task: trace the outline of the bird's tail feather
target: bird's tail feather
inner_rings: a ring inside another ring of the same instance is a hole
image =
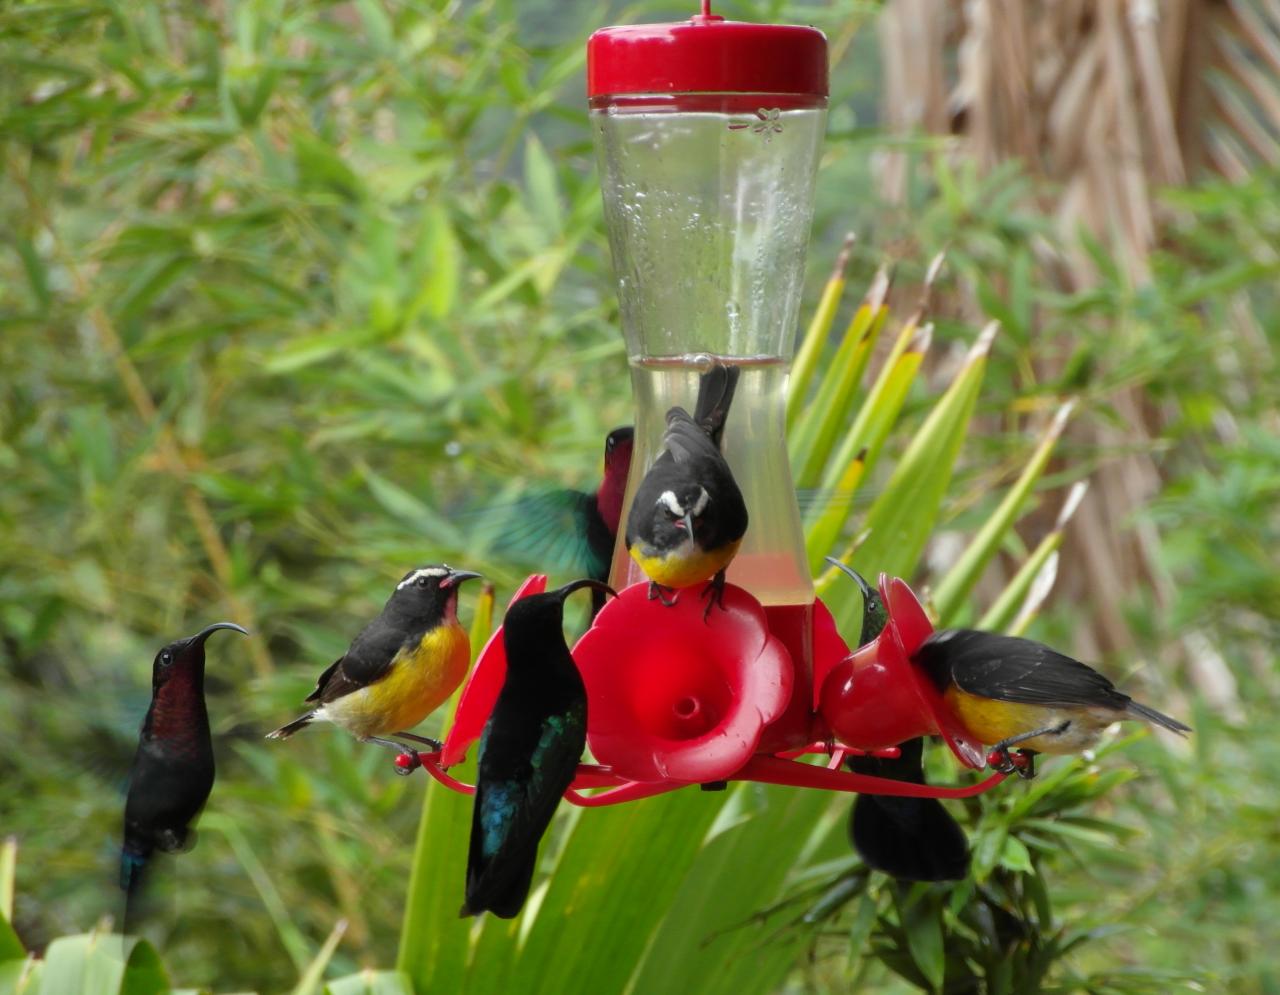
[[[1131,700],[1127,706],[1127,712],[1133,716],[1154,723],[1175,733],[1182,735],[1192,731],[1190,727],[1154,709]]]
[[[304,727],[312,722],[315,716],[314,710],[303,715],[289,723],[267,734],[266,738],[271,739],[287,739]]]
[[[120,887],[127,892],[133,893],[140,886],[149,855],[149,854],[126,849],[122,852],[120,872]]]
[[[136,931],[136,925],[140,912],[143,879],[150,854],[134,848],[126,848],[121,853],[120,886],[125,892],[125,901],[123,921],[123,933],[128,935]]]
[[[503,919],[510,919],[519,914],[528,896],[536,863],[536,848],[532,853],[515,857],[507,867],[497,868],[490,867],[490,873],[482,875],[479,880],[468,880],[465,899],[459,913],[460,917],[473,916],[487,911]]]
[[[726,419],[733,399],[741,369],[718,362],[700,376],[698,395],[693,416],[694,420],[710,437],[719,448]]]

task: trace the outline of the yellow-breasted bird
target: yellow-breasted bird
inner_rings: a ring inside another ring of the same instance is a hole
[[[1121,719],[1136,719],[1154,723],[1181,735],[1191,731],[1191,727],[1138,702],[1116,689],[1109,679],[1086,665],[1033,640],[965,629],[947,629],[934,632],[914,654],[914,660],[926,671],[954,713],[970,733],[997,754],[996,770],[1032,777],[1034,753],[1069,754],[1091,748],[1106,727]],[[1008,753],[1016,745],[1027,759],[1017,764]]]
[[[726,568],[737,552],[748,524],[748,514],[742,494],[720,449],[720,441],[740,370],[718,363],[700,377],[699,392],[693,417],[679,406],[667,411],[663,448],[637,488],[629,512],[625,536],[628,552],[650,580],[649,598],[659,597],[666,604],[674,603],[667,594],[711,580],[702,595],[722,599]]]
[[[375,742],[403,753],[406,747],[384,736],[393,735],[439,749],[439,742],[406,732],[447,700],[465,677],[470,659],[469,638],[457,619],[458,585],[481,575],[440,565],[420,567],[405,574],[379,615],[360,632],[344,655],[322,672],[313,691],[305,700],[318,704],[301,717],[268,734],[271,739],[286,739],[311,722],[330,721],[364,742]]]

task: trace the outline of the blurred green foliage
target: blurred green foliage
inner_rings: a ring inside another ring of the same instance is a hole
[[[684,15],[687,5],[518,5],[510,0],[231,0],[153,5],[69,0],[7,3],[0,11],[0,750],[0,829],[22,841],[13,924],[29,948],[84,930],[119,906],[113,884],[122,783],[147,698],[151,656],[162,642],[224,616],[254,627],[252,656],[212,648],[208,682],[221,774],[194,852],[166,863],[151,937],[180,984],[292,988],[343,917],[348,931],[320,964],[336,973],[393,965],[423,781],[390,778],[385,756],[322,730],[276,750],[262,743],[410,564],[450,558],[487,572],[506,593],[527,565],[475,546],[473,511],[528,484],[586,486],[597,471],[603,432],[629,418],[630,404],[581,87],[585,25]],[[790,991],[902,990],[977,973],[999,992],[1009,927],[995,905],[1036,921],[1035,944],[1013,945],[1029,973],[1050,944],[1075,945],[1049,981],[1059,991],[1164,991],[1192,980],[1206,991],[1276,992],[1276,954],[1260,941],[1280,918],[1280,805],[1268,789],[1280,762],[1280,738],[1267,718],[1280,696],[1273,655],[1280,606],[1273,552],[1280,528],[1277,372],[1280,175],[1168,194],[1170,221],[1151,285],[1132,287],[1095,245],[1099,283],[1085,294],[1056,294],[1028,246],[1046,227],[1023,206],[1026,186],[1013,167],[987,177],[939,164],[897,210],[880,207],[871,182],[874,4],[724,3],[730,15],[818,23],[838,55],[811,264],[811,300],[846,228],[873,233],[855,248],[854,281],[864,283],[890,245],[908,281],[945,244],[948,288],[967,288],[1003,326],[977,406],[989,429],[969,440],[941,515],[948,527],[976,533],[1027,452],[1016,415],[1080,393],[1089,418],[1114,419],[1106,398],[1120,385],[1141,385],[1173,426],[1153,443],[1172,483],[1152,508],[1178,602],[1167,618],[1138,590],[1126,606],[1158,662],[1186,628],[1204,633],[1241,689],[1239,714],[1196,706],[1188,751],[1144,739],[1106,757],[1102,775],[1087,761],[1056,761],[1037,782],[963,808],[976,845],[980,883],[955,890],[898,888],[844,858],[837,806],[829,807],[802,864],[770,885],[797,896],[853,874],[860,896],[776,937],[773,917],[746,942],[786,942]],[[747,840],[726,832],[689,888],[711,887]],[[1085,619],[1066,605],[1043,617],[1036,634],[1068,647]],[[973,334],[957,308],[936,318],[942,343]],[[903,411],[918,426],[932,392],[917,384]],[[1155,667],[1168,692],[1194,696],[1181,672]],[[735,893],[739,920],[775,899]],[[908,441],[899,433],[881,459],[886,478]],[[1075,474],[1111,454],[1070,450]],[[1039,364],[1064,371],[1048,383],[1026,373]],[[1053,786],[1052,819],[1035,807]]]

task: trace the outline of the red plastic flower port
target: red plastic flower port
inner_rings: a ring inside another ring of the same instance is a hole
[[[889,612],[889,622],[878,638],[855,652],[825,674],[816,675],[821,716],[840,742],[863,749],[889,746],[923,735],[941,735],[960,761],[973,769],[981,769],[986,762],[982,746],[961,726],[929,679],[910,659],[919,646],[934,631],[926,613],[905,581],[882,574],[879,579],[880,594]]]
[[[639,782],[672,781],[693,783],[722,780],[739,771],[755,752],[764,726],[781,715],[790,699],[793,685],[792,659],[783,644],[769,633],[764,607],[746,591],[730,584],[725,589],[724,610],[714,606],[704,620],[705,601],[685,596],[671,607],[647,598],[647,583],[632,584],[606,606],[572,651],[589,693],[588,742],[597,760],[625,778]]]

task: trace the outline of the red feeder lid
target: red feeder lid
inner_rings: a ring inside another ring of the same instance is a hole
[[[694,93],[767,93],[825,98],[828,94],[828,67],[826,37],[821,31],[807,26],[759,24],[731,21],[710,13],[709,3],[704,0],[702,12],[686,22],[606,27],[591,34],[587,44],[587,89],[589,98],[620,95]]]

